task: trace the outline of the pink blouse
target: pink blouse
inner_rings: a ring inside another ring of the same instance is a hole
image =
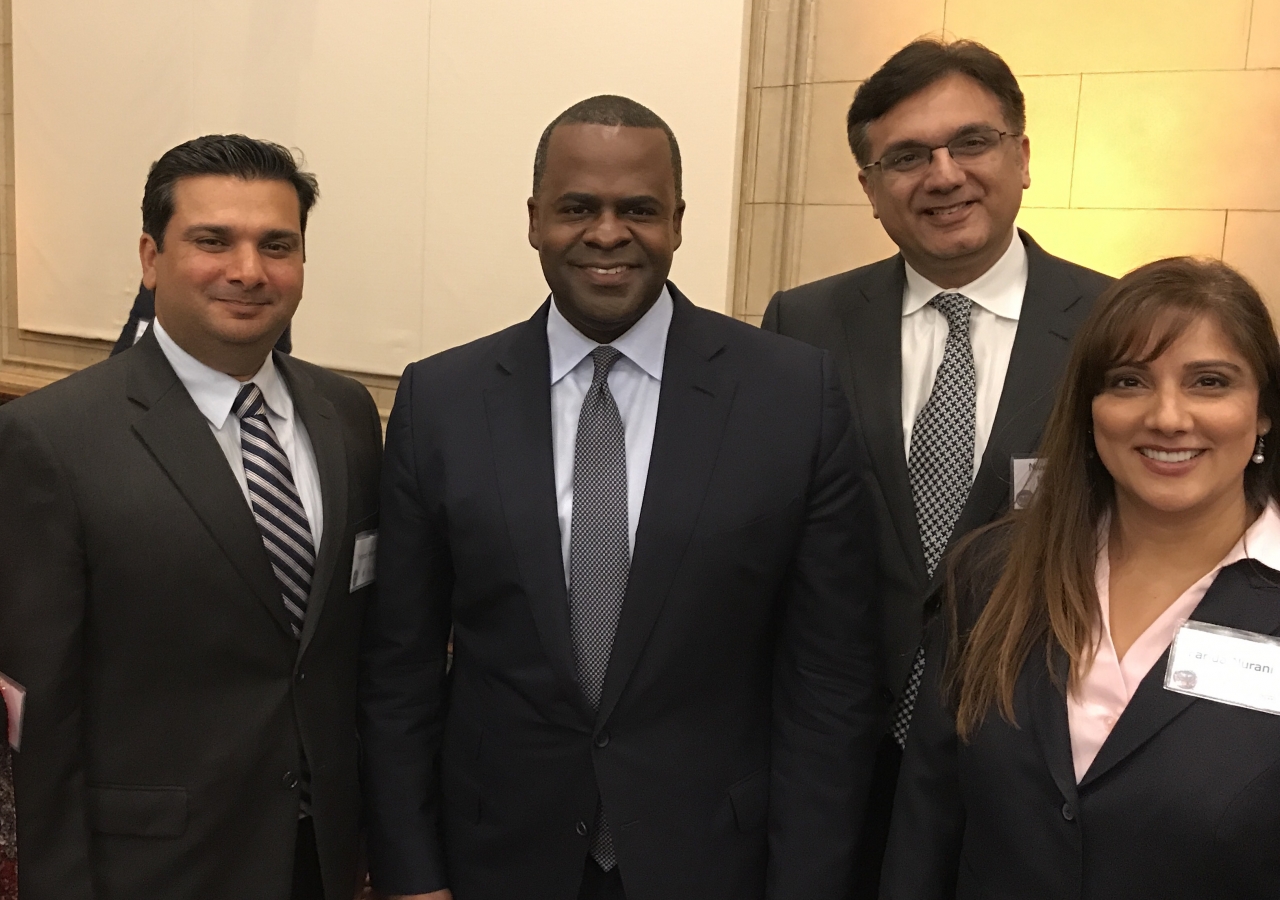
[[[1082,779],[1143,679],[1168,648],[1181,624],[1191,616],[1222,568],[1245,558],[1252,558],[1273,569],[1280,570],[1280,510],[1273,501],[1222,560],[1209,572],[1189,588],[1138,637],[1122,659],[1118,657],[1111,637],[1109,621],[1109,592],[1110,570],[1105,527],[1096,566],[1096,588],[1101,611],[1101,633],[1097,636],[1096,653],[1090,669],[1083,675],[1078,690],[1070,693],[1067,699],[1069,727],[1076,782]]]

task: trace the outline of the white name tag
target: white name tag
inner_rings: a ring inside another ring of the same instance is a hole
[[[1280,715],[1280,638],[1198,622],[1189,621],[1179,629],[1171,646],[1165,684],[1167,690],[1245,708]]]
[[[374,582],[376,575],[376,553],[378,533],[375,529],[357,534],[355,538],[353,559],[351,571],[350,592],[354,592]]]
[[[1043,470],[1044,460],[1036,457],[1016,457],[1011,457],[1011,505],[1014,510],[1026,509],[1034,495],[1037,489]]]
[[[7,731],[9,744],[15,752],[20,749],[23,715],[26,690],[15,681],[0,673],[0,693],[3,697],[8,716]]]

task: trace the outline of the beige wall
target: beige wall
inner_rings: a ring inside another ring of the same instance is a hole
[[[736,310],[757,321],[773,290],[829,275],[884,257],[895,251],[867,206],[844,135],[843,118],[858,84],[905,42],[926,33],[978,39],[1005,57],[1018,76],[1027,98],[1032,180],[1019,221],[1049,251],[1116,275],[1160,256],[1191,253],[1225,258],[1256,281],[1274,310],[1280,311],[1280,0],[1045,0],[1029,5],[1003,0],[901,0],[891,4],[858,0],[761,0],[753,18],[747,148]]]
[[[747,0],[542,0],[394,0],[364,5],[341,0],[227,0],[214,11],[192,0],[35,0],[14,4],[13,29],[16,122],[16,298],[12,231],[8,232],[5,328],[33,354],[7,350],[0,378],[42,363],[61,346],[74,358],[31,375],[38,380],[98,358],[123,323],[138,282],[138,205],[148,164],[169,146],[203,132],[240,130],[300,148],[320,179],[322,196],[308,228],[307,291],[295,325],[295,352],[318,363],[362,374],[385,395],[405,363],[526,318],[546,295],[536,255],[527,244],[525,207],[534,147],[544,124],[563,108],[596,92],[624,93],[652,107],[670,122],[682,144],[688,212],[672,276],[696,303],[728,310],[736,223]],[[14,165],[7,155],[4,170],[12,193]]]

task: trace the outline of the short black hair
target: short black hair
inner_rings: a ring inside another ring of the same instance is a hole
[[[150,168],[141,205],[144,232],[154,240],[158,250],[163,251],[164,234],[174,211],[174,185],[183,178],[207,175],[224,175],[246,180],[275,180],[291,183],[298,195],[301,231],[305,234],[308,214],[319,196],[318,182],[314,175],[301,169],[293,154],[283,146],[269,141],[253,139],[240,134],[227,135],[205,135],[183,143],[165,152]]]
[[[1026,131],[1025,98],[1012,71],[1001,57],[980,43],[968,40],[948,42],[933,38],[921,38],[910,43],[896,53],[858,88],[848,112],[846,124],[849,145],[860,167],[871,164],[867,125],[889,112],[895,105],[954,72],[971,78],[995,96],[1000,103],[1008,126],[1017,134]]]
[[[558,115],[544,130],[539,140],[535,155],[533,173],[533,194],[537,196],[546,166],[548,144],[554,130],[560,125],[585,124],[661,129],[667,137],[670,149],[676,199],[682,198],[682,170],[680,150],[673,132],[666,122],[650,109],[631,99],[616,95],[597,95],[576,103]]]

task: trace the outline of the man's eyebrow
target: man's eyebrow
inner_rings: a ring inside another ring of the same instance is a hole
[[[966,124],[960,127],[947,139],[947,143],[957,138],[973,132],[986,130],[994,127],[989,123],[975,122]],[[919,139],[904,139],[895,142],[886,147],[884,151],[886,153],[901,149],[929,146]]]
[[[568,192],[557,198],[557,203],[572,203],[590,206],[599,205],[601,199],[595,195],[586,193]]]
[[[209,224],[195,224],[188,227],[184,232],[184,237],[190,238],[199,235],[209,235],[229,240],[233,235],[233,230],[225,225]],[[298,231],[291,229],[273,229],[266,232],[259,238],[259,242],[264,242],[285,240],[300,241],[302,236]]]
[[[267,232],[260,238],[260,242],[267,242],[284,240],[295,241],[300,241],[302,236],[300,232],[290,229],[274,229]]]
[[[184,232],[184,237],[190,237],[201,233],[210,234],[219,237],[226,238],[231,236],[231,229],[225,226],[213,224],[195,224],[188,227]]]
[[[626,207],[645,206],[643,205],[662,207],[662,201],[656,197],[649,195],[637,195],[619,199],[616,205],[620,207]]]

